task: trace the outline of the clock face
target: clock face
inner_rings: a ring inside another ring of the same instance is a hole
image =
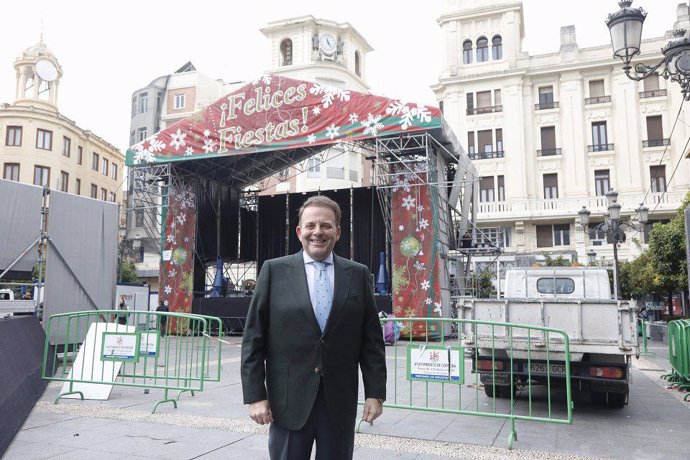
[[[321,51],[325,54],[333,54],[336,50],[337,45],[336,44],[336,38],[329,34],[325,34],[320,37],[319,43]]]

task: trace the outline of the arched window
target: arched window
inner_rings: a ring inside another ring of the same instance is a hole
[[[473,50],[472,41],[470,40],[465,40],[463,44],[463,63],[466,64],[471,64],[472,62]]]
[[[477,55],[477,62],[484,62],[488,61],[488,41],[486,37],[480,37],[477,41],[477,47],[476,51]]]
[[[280,49],[282,59],[281,66],[287,66],[292,65],[292,41],[289,39],[285,39],[281,42]]]
[[[497,35],[492,38],[492,59],[494,60],[498,60],[502,59],[502,40],[501,36]]]
[[[355,51],[355,72],[357,76],[361,76],[361,72],[360,55],[358,51]]]

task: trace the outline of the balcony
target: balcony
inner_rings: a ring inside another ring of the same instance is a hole
[[[535,110],[543,110],[559,108],[559,102],[542,102],[544,103],[539,103],[535,104]]]
[[[487,159],[502,158],[504,157],[504,150],[499,150],[501,151],[497,151],[485,152],[469,153],[469,158],[473,160]]]
[[[595,97],[585,98],[585,105],[587,105],[605,103],[611,102],[611,97],[609,96],[599,96]]]
[[[595,152],[610,151],[614,150],[614,144],[595,144],[593,145],[588,145],[588,152]]]
[[[537,156],[548,156],[561,155],[561,148],[547,148],[549,149],[545,149],[537,150]]]
[[[502,112],[502,105],[497,105],[495,106],[470,108],[467,109],[467,115],[485,114],[487,113]]]
[[[665,138],[661,139],[656,139],[646,140],[642,141],[642,147],[645,148],[654,147],[665,146],[670,145],[670,138]]]
[[[648,98],[666,96],[667,94],[667,90],[665,89],[659,89],[655,90],[645,91],[639,93],[639,97],[642,98]]]

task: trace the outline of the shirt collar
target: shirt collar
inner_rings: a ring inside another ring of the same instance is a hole
[[[303,258],[305,265],[316,261],[310,257],[305,251],[302,251],[303,257]],[[333,265],[334,261],[333,251],[321,262],[325,262],[329,264]]]

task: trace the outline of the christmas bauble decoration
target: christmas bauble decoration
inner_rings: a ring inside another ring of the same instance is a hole
[[[407,257],[413,257],[419,253],[421,249],[421,245],[419,240],[412,235],[409,235],[401,241],[400,246],[400,250],[403,255]]]
[[[184,248],[178,247],[173,251],[172,255],[172,259],[175,264],[179,266],[183,265],[187,258],[187,252]]]

